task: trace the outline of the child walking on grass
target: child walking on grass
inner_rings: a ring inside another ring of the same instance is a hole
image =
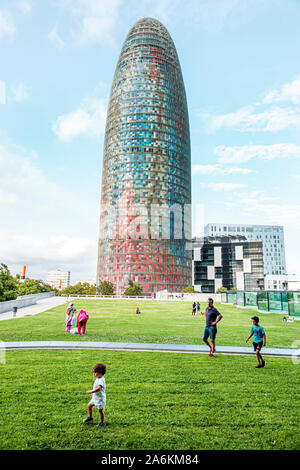
[[[106,403],[106,395],[105,391],[106,387],[104,375],[106,372],[106,366],[102,363],[97,363],[93,368],[93,374],[96,379],[93,385],[93,390],[88,390],[85,394],[92,394],[92,398],[88,405],[88,417],[83,420],[84,423],[89,423],[87,422],[93,421],[93,407],[95,406],[99,411],[100,417],[100,421],[96,426],[106,426],[106,423],[104,421],[104,410]]]
[[[258,366],[257,364],[256,368],[261,368],[265,367],[265,361],[264,361],[260,351],[262,347],[265,347],[266,343],[266,335],[263,327],[259,325],[259,317],[255,316],[251,318],[253,323],[253,325],[251,328],[251,333],[247,339],[246,340],[246,344],[250,338],[254,335],[253,343],[254,351],[256,355],[258,362]]]

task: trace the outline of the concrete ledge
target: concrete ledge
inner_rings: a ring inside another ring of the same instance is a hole
[[[14,307],[21,308],[23,308],[29,306],[34,305],[40,300],[51,297],[55,296],[55,294],[52,290],[51,292],[46,292],[37,294],[33,294],[24,296],[20,296],[16,299],[10,301],[0,302],[0,314],[5,312],[12,311]]]
[[[168,344],[146,343],[133,343],[111,342],[91,342],[82,340],[84,341],[35,341],[13,342],[0,342],[0,350],[36,349],[63,349],[112,350],[147,351],[168,352],[199,353],[208,354],[209,351],[207,346],[201,345]],[[216,346],[216,355],[220,354],[239,355],[254,355],[253,347]],[[263,348],[262,352],[264,356],[291,357],[297,356],[299,351],[294,349]]]

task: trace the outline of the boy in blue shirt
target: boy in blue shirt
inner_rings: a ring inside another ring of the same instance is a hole
[[[265,347],[266,343],[266,335],[264,330],[262,326],[259,325],[259,317],[255,316],[251,318],[253,322],[253,326],[251,328],[251,333],[247,339],[246,340],[246,344],[250,338],[254,335],[253,343],[254,351],[255,353],[256,351],[256,355],[258,362],[258,366],[257,364],[256,368],[261,368],[265,367],[265,362],[260,352],[262,347]]]

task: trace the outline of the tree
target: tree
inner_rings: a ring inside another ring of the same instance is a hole
[[[72,285],[60,290],[61,295],[96,295],[96,287],[91,285],[87,282],[83,283],[79,282],[75,285]]]
[[[23,282],[19,282],[17,287],[18,291],[18,296],[28,295],[46,292],[50,292],[53,290],[51,286],[45,283],[40,280],[38,280],[26,278]]]
[[[219,293],[223,293],[227,292],[227,288],[225,287],[221,287],[216,290],[217,295]]]
[[[101,294],[102,295],[113,296],[114,294],[114,285],[112,282],[108,281],[101,281],[97,289]]]
[[[126,289],[123,294],[125,296],[136,297],[140,296],[144,296],[144,294],[141,286],[137,284],[136,284],[131,280],[129,280],[129,285]]]
[[[15,278],[11,275],[7,265],[6,265],[2,263],[0,265],[0,301],[5,301],[12,300],[16,299],[19,294],[18,293],[18,283]]]
[[[194,288],[194,286],[190,285],[188,286],[182,290],[182,293],[199,293],[199,291],[196,291]]]

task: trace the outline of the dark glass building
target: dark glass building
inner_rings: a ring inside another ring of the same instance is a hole
[[[193,239],[193,284],[198,291],[214,293],[220,287],[226,287],[228,290],[235,289],[243,291],[256,291],[264,288],[263,246],[261,241],[249,242],[244,236],[218,236],[214,237],[205,237],[202,239]]]
[[[145,294],[165,289],[175,292],[191,284],[191,251],[187,243],[190,239],[191,172],[189,122],[184,83],[175,46],[166,28],[157,19],[145,18],[137,22],[130,30],[123,45],[116,69],[111,90],[106,125],[103,162],[97,281],[110,280],[116,287],[117,294],[121,294],[131,280],[141,285]]]

